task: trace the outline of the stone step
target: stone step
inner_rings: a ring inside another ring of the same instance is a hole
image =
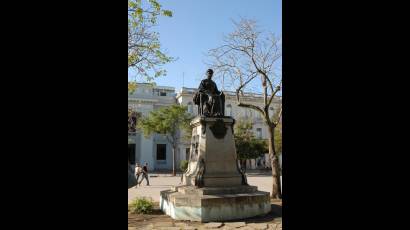
[[[196,207],[205,205],[209,203],[221,202],[218,200],[224,200],[224,202],[239,202],[245,200],[252,200],[256,201],[265,200],[269,201],[269,193],[261,191],[258,191],[250,193],[226,194],[203,195],[191,194],[185,194],[178,192],[173,193],[170,197],[173,202],[176,206],[192,206]]]
[[[180,192],[182,194],[191,195],[189,194],[196,195],[216,195],[231,194],[252,193],[257,191],[257,186],[245,186],[225,187],[211,187],[197,188],[193,186],[177,186],[172,189],[174,191]]]

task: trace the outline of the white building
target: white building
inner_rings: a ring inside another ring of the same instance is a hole
[[[168,169],[172,168],[172,152],[171,147],[167,142],[167,141],[162,135],[156,134],[146,138],[138,129],[136,132],[128,134],[128,156],[132,165],[138,162],[141,164],[148,163],[148,169],[153,170]],[[172,87],[168,87],[154,86],[150,84],[138,84],[136,91],[128,95],[128,106],[134,111],[138,111],[141,115],[146,116],[152,111],[159,108],[172,105],[176,103],[175,96],[175,89]]]
[[[197,89],[184,87],[176,94],[174,88],[170,87],[153,86],[149,84],[138,84],[136,91],[128,97],[128,103],[130,108],[141,113],[143,116],[156,109],[174,104],[178,104],[187,106],[190,113],[197,116],[197,106],[192,103],[193,96]],[[137,130],[135,133],[129,133],[128,140],[129,158],[132,164],[138,162],[142,164],[147,162],[150,170],[172,169],[172,150],[171,146],[162,135],[155,134],[148,138],[144,137],[142,133]],[[256,137],[266,139],[268,135],[267,127],[264,123],[260,114],[250,109],[237,106],[235,94],[231,92],[224,92],[226,97],[225,102],[225,115],[234,117],[236,119],[248,119],[252,121],[253,125],[253,130]],[[183,142],[178,144],[176,155],[177,168],[179,168],[179,162],[182,160],[188,160],[190,143],[188,142]],[[257,94],[247,94],[242,102],[249,102],[253,104],[258,104],[262,106],[263,102],[262,96]],[[258,162],[263,163],[264,158],[249,161],[248,168],[256,168]],[[271,111],[275,111],[282,101],[278,100],[273,100]],[[269,165],[269,159],[265,156],[265,162]],[[264,167],[263,164],[258,167]]]

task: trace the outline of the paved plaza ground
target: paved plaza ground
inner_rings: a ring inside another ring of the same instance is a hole
[[[144,180],[141,186],[128,189],[128,202],[137,197],[151,197],[154,201],[159,202],[160,195],[160,191],[169,189],[173,186],[179,185],[181,181],[181,174],[177,174],[175,177],[168,173],[154,173],[150,175],[150,186],[146,186],[146,181]],[[265,172],[251,172],[247,173],[247,178],[249,185],[257,186],[258,190],[262,191],[271,192],[272,186],[272,177],[269,171]]]
[[[218,229],[231,230],[235,229],[242,230],[282,230],[282,220],[281,201],[272,201],[272,211],[266,215],[258,217],[222,222],[216,222],[206,223],[174,220],[168,216],[163,214],[159,211],[157,206],[153,213],[148,215],[134,214],[128,214],[128,229],[131,230],[139,229],[160,230],[193,230]]]
[[[128,189],[128,202],[137,197],[151,197],[156,204],[154,212],[148,215],[134,214],[128,214],[128,222],[129,230],[138,229],[181,229],[220,229],[265,229],[282,230],[282,213],[281,208],[283,202],[272,200],[272,211],[268,214],[264,216],[232,221],[217,223],[205,223],[185,221],[177,221],[162,213],[159,209],[158,204],[160,195],[160,191],[169,189],[173,186],[179,185],[181,181],[181,175],[179,174],[175,177],[168,173],[152,173],[150,179],[150,186],[145,186],[145,180],[142,186],[135,188]],[[247,175],[248,183],[258,187],[258,190],[270,192],[272,184],[272,177],[269,171],[263,172],[248,172]]]

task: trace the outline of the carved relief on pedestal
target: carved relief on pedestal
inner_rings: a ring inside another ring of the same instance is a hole
[[[210,130],[211,130],[215,138],[219,139],[223,139],[225,137],[227,129],[223,120],[221,119],[217,119],[215,123],[211,126],[210,125]]]

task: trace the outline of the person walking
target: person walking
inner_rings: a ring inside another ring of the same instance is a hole
[[[137,180],[134,173],[132,169],[132,167],[129,161],[128,162],[128,189],[132,188],[133,187],[138,184]]]
[[[142,168],[142,180],[140,181],[140,185],[145,178],[147,182],[147,184],[145,185],[150,186],[149,183],[148,168],[148,164],[146,161],[144,165]]]
[[[142,176],[143,170],[141,166],[140,166],[138,162],[136,165],[135,171],[136,179],[137,183],[135,187],[136,188],[140,185],[142,181],[142,178],[140,182],[138,182],[139,177]]]

